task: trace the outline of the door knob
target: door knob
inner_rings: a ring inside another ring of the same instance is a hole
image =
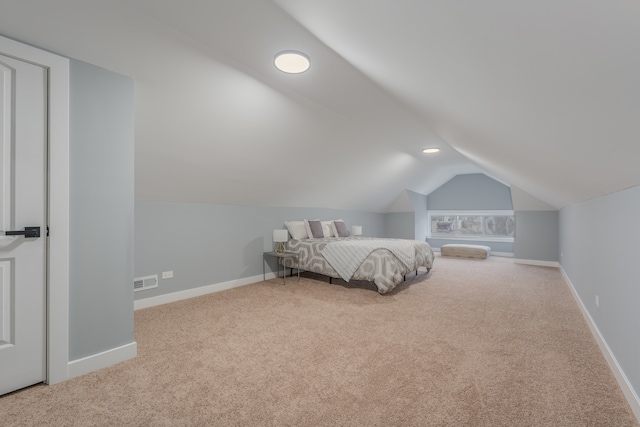
[[[40,227],[25,227],[23,231],[7,231],[6,230],[5,235],[9,236],[14,235],[24,235],[26,239],[27,238],[36,238],[40,237]]]

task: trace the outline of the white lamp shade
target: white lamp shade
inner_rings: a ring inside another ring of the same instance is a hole
[[[352,235],[357,236],[362,235],[362,226],[353,225],[351,228],[351,233]]]
[[[284,229],[276,229],[274,230],[273,231],[273,242],[287,242],[288,240],[288,230]]]

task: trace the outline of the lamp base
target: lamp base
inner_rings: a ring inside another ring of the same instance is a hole
[[[286,253],[286,250],[284,245],[283,242],[278,242],[277,244],[274,252],[279,255],[282,255]]]

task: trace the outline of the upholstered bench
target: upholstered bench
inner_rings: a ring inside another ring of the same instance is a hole
[[[478,259],[486,259],[491,253],[491,248],[487,246],[478,245],[458,244],[446,244],[441,247],[441,255],[443,256],[456,257]]]

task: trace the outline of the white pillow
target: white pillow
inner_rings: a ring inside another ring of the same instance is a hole
[[[305,221],[285,221],[285,225],[293,239],[297,240],[306,239],[309,237],[305,225]]]
[[[323,230],[324,237],[333,237],[338,235],[334,233],[333,221],[321,221],[321,223]]]

